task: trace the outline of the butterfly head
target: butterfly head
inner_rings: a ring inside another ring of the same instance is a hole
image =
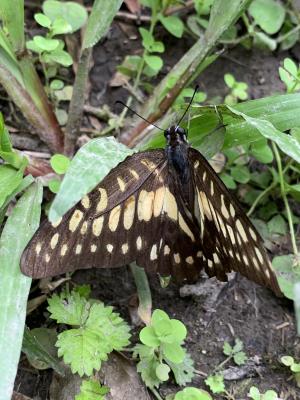
[[[177,125],[177,126],[174,125],[167,129],[164,133],[168,145],[172,146],[176,146],[182,144],[187,144],[187,134],[186,130],[182,128]]]

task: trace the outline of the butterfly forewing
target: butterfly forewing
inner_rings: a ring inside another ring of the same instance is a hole
[[[270,288],[276,293],[281,294],[276,277],[260,236],[235,199],[231,194],[206,160],[196,149],[189,149],[189,157],[193,174],[194,185],[196,189],[195,200],[195,215],[198,215],[198,220],[201,227],[201,240],[203,244],[204,255],[207,262],[206,272],[211,276],[216,276],[222,280],[226,279],[226,273],[233,270],[260,284]]]

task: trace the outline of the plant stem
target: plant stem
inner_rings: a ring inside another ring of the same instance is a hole
[[[138,296],[139,300],[138,313],[143,322],[148,325],[151,319],[152,302],[151,291],[149,285],[148,279],[144,269],[138,266],[134,263],[130,263],[130,268],[134,278],[137,289]]]
[[[300,29],[300,25],[298,25],[283,35],[279,36],[276,41],[278,42],[276,43],[281,43],[283,41],[291,35],[299,31]]]
[[[250,217],[250,216],[254,211],[259,202],[275,187],[276,187],[277,184],[274,180],[271,185],[262,192],[260,194],[254,201],[252,205],[247,214],[248,217]]]
[[[155,388],[149,388],[156,398],[158,400],[163,400],[161,396],[159,394]]]
[[[289,204],[286,194],[285,187],[284,176],[283,172],[281,159],[280,154],[276,145],[273,141],[272,144],[273,150],[276,160],[277,164],[280,183],[281,193],[284,203],[286,210],[289,227],[292,245],[293,251],[296,256],[298,253],[294,228],[292,217],[292,213]]]

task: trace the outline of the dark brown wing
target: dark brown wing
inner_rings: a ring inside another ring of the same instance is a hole
[[[195,189],[195,208],[194,213],[197,219],[201,229],[201,240],[203,244],[203,250],[207,263],[206,271],[209,276],[215,276],[222,280],[226,280],[226,273],[233,270],[238,272],[257,283],[271,288],[277,295],[281,295],[276,276],[264,247],[262,239],[235,199],[203,156],[196,149],[189,148],[189,157]]]
[[[114,168],[95,189],[68,212],[61,220],[54,224],[46,221],[35,234],[22,256],[21,268],[24,274],[37,278],[56,275],[81,268],[100,267],[117,267],[134,261],[149,271],[156,271],[164,276],[173,275],[179,280],[187,279],[192,280],[197,277],[200,269],[199,262],[199,232],[186,214],[186,210],[169,174],[164,150],[155,150],[135,154]]]

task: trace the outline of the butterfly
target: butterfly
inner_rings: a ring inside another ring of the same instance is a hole
[[[121,267],[134,261],[148,272],[157,273],[162,277],[172,276],[179,282],[196,280],[203,268],[209,277],[216,276],[219,280],[226,281],[228,272],[235,271],[255,282],[272,289],[276,295],[281,295],[276,276],[259,234],[242,209],[238,202],[229,191],[204,157],[195,149],[190,146],[187,140],[187,132],[177,124],[164,131],[166,142],[166,148],[139,152],[128,157],[110,172],[92,191],[55,223],[45,221],[35,234],[23,253],[21,261],[21,269],[24,274],[36,278],[54,276],[70,271],[94,267],[101,268]]]

